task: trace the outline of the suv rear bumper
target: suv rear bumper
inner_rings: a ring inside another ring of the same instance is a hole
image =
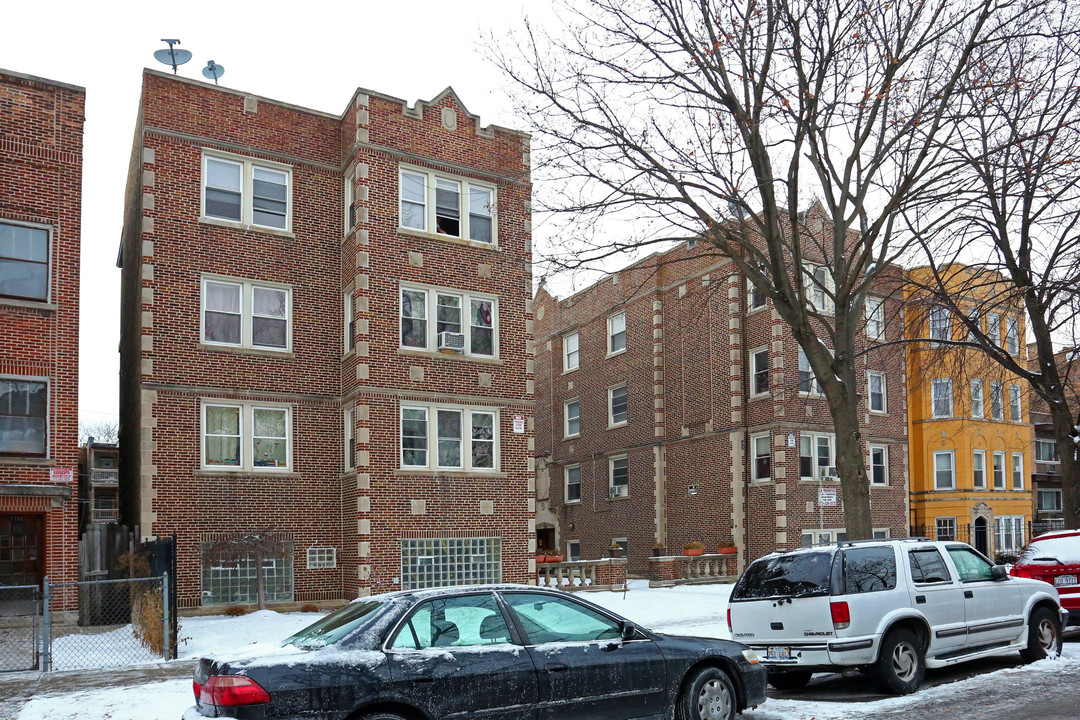
[[[774,671],[790,670],[813,671],[825,671],[832,668],[861,666],[871,664],[876,661],[880,635],[835,639],[819,643],[794,643],[788,646],[781,642],[771,642],[767,644],[753,644],[749,645],[760,655],[762,664]],[[769,647],[776,648],[789,648],[792,660],[768,660]]]

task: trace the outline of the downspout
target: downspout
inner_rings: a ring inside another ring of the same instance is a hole
[[[740,318],[741,336],[743,347],[740,352],[741,364],[741,374],[743,434],[744,534],[744,544],[746,555],[746,564],[750,563],[750,522],[751,514],[749,509],[750,497],[751,460],[749,433],[749,365],[746,353],[747,342],[746,338],[748,315],[748,299],[746,290],[745,279],[740,277],[739,308]],[[771,347],[771,326],[769,330],[768,340]],[[770,454],[772,449],[770,440]]]

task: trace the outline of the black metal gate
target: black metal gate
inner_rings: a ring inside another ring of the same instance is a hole
[[[171,641],[169,646],[171,650],[172,659],[177,658],[178,636],[178,618],[177,611],[178,607],[177,594],[178,579],[177,572],[177,536],[175,531],[172,536],[144,542],[140,546],[140,550],[145,551],[150,567],[150,575],[154,577],[161,577],[166,571],[171,580],[168,587],[168,593],[169,615],[171,627]]]
[[[0,586],[0,672],[8,671],[39,670],[41,600],[39,587],[35,585],[27,586]]]

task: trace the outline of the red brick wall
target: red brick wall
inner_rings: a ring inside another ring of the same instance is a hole
[[[18,302],[0,297],[0,375],[47,377],[49,381],[48,448],[46,460],[23,460],[0,456],[0,485],[37,484],[64,489],[70,499],[0,495],[0,513],[37,514],[45,516],[45,572],[56,582],[77,580],[78,550],[77,505],[78,424],[78,338],[82,149],[85,91],[77,87],[0,70],[0,219],[27,222],[47,226],[51,229],[49,295],[48,303]],[[50,480],[53,468],[71,468],[73,482],[57,484]]]

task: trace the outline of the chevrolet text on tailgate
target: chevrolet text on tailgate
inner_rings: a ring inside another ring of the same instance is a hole
[[[889,693],[906,694],[920,687],[926,668],[942,667],[978,658],[1018,651],[1029,662],[1060,654],[1062,628],[1068,616],[1053,585],[1038,580],[1010,576],[1003,566],[996,566],[967,544],[918,538],[846,542],[774,553],[753,562],[734,586],[727,615],[732,637],[756,650],[768,668],[770,685],[786,689],[804,686],[815,672],[836,672],[844,668],[860,668],[870,672]]]

